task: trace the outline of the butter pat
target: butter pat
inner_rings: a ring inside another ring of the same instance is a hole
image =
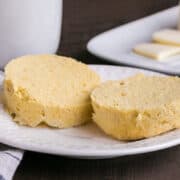
[[[143,74],[139,74],[124,80],[118,81],[109,81],[104,83],[99,86],[92,92],[91,97],[93,107],[94,111],[93,118],[94,122],[107,134],[115,138],[122,140],[134,140],[154,136],[176,128],[180,128],[180,78],[174,77],[164,77],[152,76],[154,77],[144,76]]]
[[[91,120],[92,107],[90,101],[90,93],[100,82],[100,77],[86,65],[75,60],[74,59],[60,56],[50,55],[36,55],[34,56],[24,56],[11,61],[5,68],[4,93],[6,106],[10,113],[15,117],[14,120],[24,125],[35,127],[42,123],[44,123],[52,127],[65,128],[79,125]]]
[[[180,47],[173,46],[169,45],[165,45],[153,43],[142,43],[144,44],[139,44],[135,46],[133,50],[134,50],[134,52],[140,55],[141,55],[151,58],[161,61],[162,61],[168,57],[171,56],[175,55],[180,53]]]
[[[161,30],[157,32],[154,33],[152,37],[154,41],[160,43],[164,44],[173,45],[180,46],[180,31],[178,30],[168,29],[164,29],[166,30]]]

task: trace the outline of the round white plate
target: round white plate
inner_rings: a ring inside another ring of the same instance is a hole
[[[119,156],[130,155],[149,152],[167,148],[173,146],[180,144],[180,130],[176,130],[151,138],[137,141],[129,142],[118,141],[107,136],[98,128],[95,124],[91,123],[78,127],[66,129],[59,129],[44,127],[32,128],[19,125],[13,122],[11,118],[3,109],[2,105],[1,103],[0,110],[0,142],[8,145],[27,150],[46,153],[60,155],[69,156],[79,158],[88,158],[88,159],[117,157]],[[91,65],[91,68],[98,72],[104,80],[111,79],[119,79],[127,77],[132,75],[140,71],[148,75],[156,74],[155,73],[148,71],[141,70],[132,68],[113,66]],[[0,83],[2,84],[3,77],[4,76],[0,75]]]

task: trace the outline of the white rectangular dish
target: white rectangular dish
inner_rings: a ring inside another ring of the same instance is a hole
[[[173,28],[177,27],[178,18],[179,14],[179,7],[174,7],[169,9],[159,12],[155,14],[141,19],[113,29],[105,32],[93,38],[88,42],[87,47],[88,51],[92,54],[109,61],[122,64],[144,68],[175,75],[180,75],[180,55],[178,55],[168,58],[163,62],[159,62],[136,54],[132,52],[132,48],[139,43],[147,42],[151,41],[152,34],[156,31],[167,28]]]

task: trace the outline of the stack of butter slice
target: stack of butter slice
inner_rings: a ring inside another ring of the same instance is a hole
[[[135,53],[157,60],[162,61],[171,56],[173,56],[179,54],[180,54],[180,32],[179,30],[169,29],[165,29],[154,33],[152,36],[152,41],[153,39],[154,43],[144,43],[136,45],[133,50],[134,50]]]
[[[154,43],[142,43],[144,44],[139,44],[134,47],[134,51],[139,54],[142,55],[155,59],[159,60],[163,60],[168,57],[171,56],[175,55],[180,53],[180,47],[176,47],[169,45],[165,45]]]
[[[164,29],[166,30],[162,30],[154,33],[152,38],[153,38],[154,41],[161,44],[167,44],[171,45],[180,46],[180,31],[178,30],[168,29]]]

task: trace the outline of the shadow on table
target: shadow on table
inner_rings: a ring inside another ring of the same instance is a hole
[[[146,179],[164,179],[162,180],[171,179],[175,180],[180,178],[180,146],[177,146],[170,149],[160,151],[151,153],[138,155],[134,156],[129,156],[110,159],[98,160],[84,160],[68,158],[50,155],[30,152],[26,152],[25,157],[17,172],[15,176],[15,180],[20,179],[19,176],[21,173],[21,179],[44,179],[83,179],[87,180],[91,179],[95,180],[106,179],[139,179],[137,180]]]

